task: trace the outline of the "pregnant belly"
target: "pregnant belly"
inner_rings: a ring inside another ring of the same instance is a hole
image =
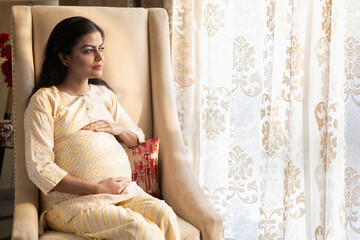
[[[85,180],[91,182],[97,183],[109,177],[126,176],[131,178],[131,168],[125,151],[112,134],[100,132],[85,131],[83,130],[65,137],[56,142],[54,150],[55,156],[55,163],[71,175]]]

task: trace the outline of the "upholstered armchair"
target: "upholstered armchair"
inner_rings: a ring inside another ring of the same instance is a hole
[[[136,123],[143,129],[147,139],[157,136],[161,138],[159,160],[161,193],[165,201],[173,208],[177,215],[182,239],[220,239],[222,235],[222,223],[221,219],[200,188],[190,166],[187,161],[177,117],[176,106],[174,98],[170,58],[168,19],[166,11],[162,9],[84,7],[58,7],[38,6],[34,7],[16,6],[12,8],[12,32],[14,67],[14,95],[15,155],[15,206],[12,239],[38,239],[39,190],[29,179],[26,170],[24,156],[24,129],[23,124],[24,112],[43,60],[43,54],[47,40],[53,27],[61,20],[73,16],[85,16],[98,24],[105,30],[105,57],[106,61],[103,78],[112,86],[122,105]],[[83,239],[75,235],[47,230],[39,239]]]

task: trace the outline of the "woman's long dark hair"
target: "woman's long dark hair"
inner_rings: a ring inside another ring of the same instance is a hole
[[[44,61],[42,67],[39,78],[34,87],[33,94],[42,87],[49,87],[61,84],[65,80],[68,70],[66,66],[61,61],[58,55],[60,53],[67,55],[71,55],[74,47],[80,40],[82,36],[86,35],[86,34],[98,31],[101,34],[103,41],[105,37],[104,31],[94,22],[86,18],[77,16],[65,19],[58,23],[51,33],[46,46]],[[88,79],[90,84],[100,85],[104,85],[110,89],[109,85],[104,80],[97,78]]]

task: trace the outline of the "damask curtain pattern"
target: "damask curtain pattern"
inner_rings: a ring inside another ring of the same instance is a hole
[[[309,115],[309,122],[317,124],[310,124],[309,129],[309,171],[312,184],[307,198],[312,198],[307,202],[317,217],[312,219],[311,233],[314,233],[316,238],[345,239],[344,222],[344,196],[345,186],[344,175],[346,166],[345,153],[345,129],[344,120],[345,115],[344,107],[345,103],[343,98],[344,92],[344,26],[345,8],[343,1],[322,1],[313,3],[313,12],[311,26],[313,30],[311,37],[310,53],[309,82],[308,87],[309,111],[314,110],[313,114]],[[315,78],[319,84],[314,83]]]
[[[345,11],[346,16],[344,22],[345,27],[344,31],[344,62],[345,81],[344,88],[345,110],[345,137],[346,141],[345,154],[346,158],[345,179],[345,184],[344,221],[347,239],[360,239],[360,146],[360,62],[360,15],[359,17],[360,2],[355,0],[346,0]]]
[[[263,73],[262,51],[264,31],[263,25],[266,16],[261,11],[263,3],[259,1],[220,1],[203,1],[202,10],[203,19],[201,32],[202,38],[201,61],[202,65],[201,78],[201,87],[200,142],[200,167],[199,178],[205,192],[210,198],[224,220],[224,239],[257,239],[259,232],[259,211],[261,195],[260,164],[260,156],[261,142],[259,138],[260,126],[260,117],[261,95],[265,86],[262,79]]]
[[[258,1],[245,1],[208,0],[202,2],[201,74],[200,149],[200,180],[205,191],[224,219],[224,239],[360,239],[359,222],[359,161],[359,82],[357,74],[360,56],[358,51],[359,17],[355,16],[360,7],[355,1],[336,1],[270,0],[265,3]]]

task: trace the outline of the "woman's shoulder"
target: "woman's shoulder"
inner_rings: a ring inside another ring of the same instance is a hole
[[[33,95],[33,96],[37,97],[49,95],[54,95],[56,87],[54,86],[50,86],[52,87],[43,87],[36,91]]]
[[[41,88],[34,93],[31,97],[30,99],[30,103],[32,102],[37,103],[41,102],[42,103],[55,101],[55,100],[57,97],[58,93],[55,86],[50,86],[52,87],[45,87]]]

